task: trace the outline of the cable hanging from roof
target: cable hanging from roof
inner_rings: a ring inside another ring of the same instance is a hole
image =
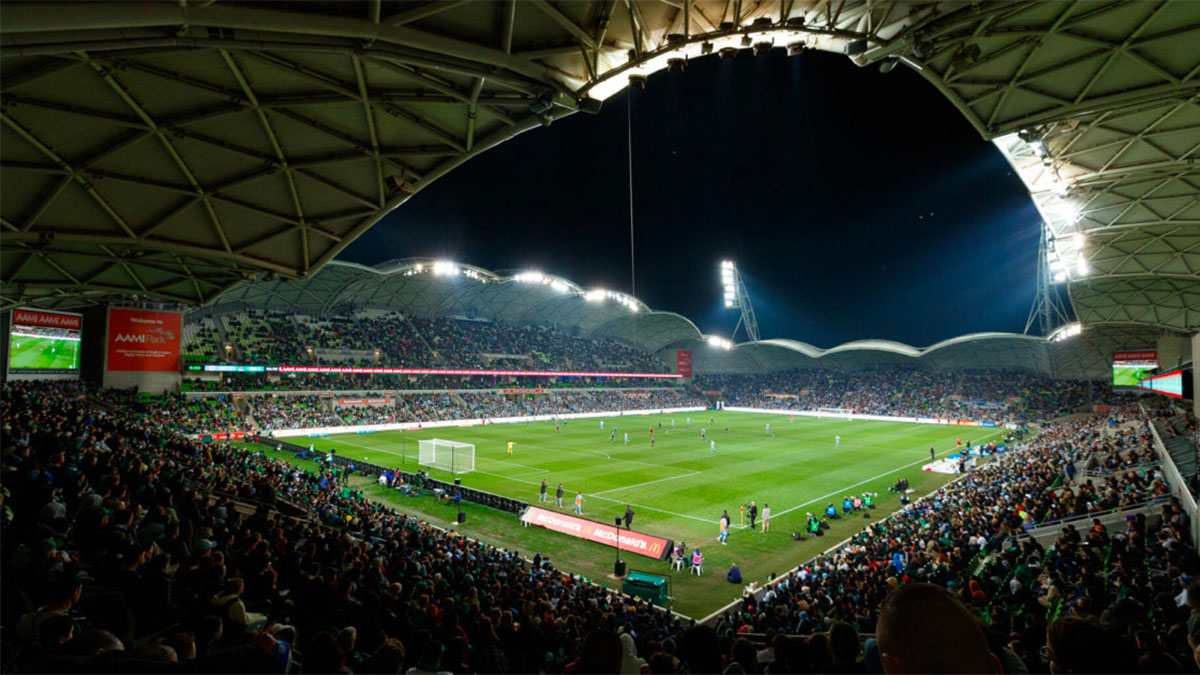
[[[636,289],[635,239],[634,202],[633,181],[632,106],[633,87],[628,87],[627,92],[627,147],[628,169],[628,191],[629,213],[631,286],[630,294],[632,298],[637,298]],[[637,346],[637,316],[636,311],[633,316],[633,344]]]

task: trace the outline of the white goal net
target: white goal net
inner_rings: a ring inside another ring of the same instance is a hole
[[[419,440],[419,464],[456,474],[467,473],[474,470],[475,456],[475,445],[439,439]]]

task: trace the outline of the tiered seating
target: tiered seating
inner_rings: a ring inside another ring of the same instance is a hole
[[[250,364],[272,365],[300,363],[303,346],[290,319],[290,314],[253,310],[223,316],[228,338],[240,350],[242,362]]]
[[[223,350],[220,343],[220,337],[215,324],[211,318],[206,317],[196,321],[187,321],[183,323],[181,339],[183,359],[185,364],[214,362],[224,360]]]
[[[940,372],[893,369],[880,369],[846,373],[815,370],[784,371],[762,375],[700,376],[695,383],[702,390],[720,389],[731,405],[806,410],[825,408],[849,409],[861,413],[897,416],[931,416],[1018,422],[1050,418],[1087,409],[1089,383],[1073,380],[1060,380],[1027,374],[998,371],[962,371]],[[1092,394],[1106,400],[1111,399],[1111,388],[1091,382]]]

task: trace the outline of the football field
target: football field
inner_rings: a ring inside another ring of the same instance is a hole
[[[9,369],[69,369],[78,367],[78,352],[80,340],[71,339],[30,336],[15,333],[11,334]]]
[[[729,585],[718,588],[731,561],[739,562],[746,580],[762,580],[768,572],[781,573],[899,507],[899,496],[886,490],[901,477],[908,477],[917,498],[945,483],[951,476],[922,471],[934,446],[940,459],[955,451],[956,439],[978,443],[1002,439],[1003,428],[979,428],[800,417],[720,411],[689,414],[616,416],[605,419],[602,430],[599,418],[564,421],[556,434],[554,421],[357,434],[291,439],[346,456],[411,471],[418,470],[418,440],[435,438],[475,444],[475,470],[461,475],[463,485],[535,503],[542,478],[549,482],[549,508],[554,508],[554,489],[561,481],[565,490],[563,512],[572,512],[576,491],[584,494],[583,516],[608,524],[629,505],[636,512],[633,529],[701,546],[711,566],[702,580],[676,574],[676,597],[682,598],[694,585],[711,587],[679,607],[680,611],[713,609],[728,601]],[[807,513],[821,514],[831,501],[841,510],[841,497],[867,491],[881,495],[870,522],[859,514],[833,522],[827,537],[796,543],[789,535],[803,530]],[[555,563],[567,571],[592,572],[611,567],[613,549],[552,534],[564,546]],[[771,509],[771,532],[750,531],[740,509],[752,500]],[[721,512],[728,509],[733,525],[727,547],[714,541]],[[666,572],[668,565],[629,555],[631,568]],[[429,468],[431,477],[449,481],[455,477],[448,472]],[[505,451],[509,440],[516,443],[512,456]],[[654,425],[654,447],[650,446],[649,426]]]

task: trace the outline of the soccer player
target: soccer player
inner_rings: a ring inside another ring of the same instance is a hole
[[[934,461],[936,457],[936,453],[934,448],[935,447],[931,445],[930,449],[930,453],[931,461]]]
[[[835,435],[835,447],[836,447],[840,446],[840,435]]]
[[[610,434],[610,444],[615,442],[615,438],[616,430],[614,429]]]
[[[762,512],[762,532],[765,533],[769,531],[769,522],[770,514],[769,503],[765,503]]]
[[[655,444],[655,440],[653,435],[651,435],[650,438],[650,447],[654,449]]]
[[[629,439],[628,432],[624,432],[624,444],[627,445],[629,444]]]
[[[627,504],[626,509],[624,516],[624,525],[626,529],[632,528],[631,527],[634,515],[634,512],[631,507]]]
[[[563,504],[562,502],[563,498],[564,492],[563,484],[560,482],[557,487],[556,494],[556,501],[557,507],[562,508]]]
[[[765,424],[765,433],[770,434],[770,424],[769,422]]]
[[[539,495],[538,502],[546,502],[548,498],[547,494],[548,484],[544,477],[541,482]]]
[[[507,455],[512,456],[513,454],[513,450],[516,442],[510,441],[507,444]]]
[[[671,427],[674,429],[676,425],[675,423],[675,419],[673,417],[671,420]]]
[[[578,492],[575,499],[575,503],[574,512],[579,515],[582,515],[582,504],[586,501],[581,492]]]
[[[605,421],[603,420],[600,421],[600,426],[601,430],[603,430],[605,425]]]
[[[755,502],[751,500],[750,507],[748,512],[750,523],[750,528],[752,532],[755,527],[755,523],[758,513],[758,508]]]
[[[715,448],[715,439],[710,441],[710,454],[714,454],[716,453]]]
[[[690,416],[686,418],[686,424],[689,425],[690,425]]]
[[[727,541],[729,520],[727,516],[723,515],[719,522],[719,531],[718,538],[722,545],[727,545]]]
[[[706,440],[706,428],[702,427],[701,432],[701,438],[702,440]]]

